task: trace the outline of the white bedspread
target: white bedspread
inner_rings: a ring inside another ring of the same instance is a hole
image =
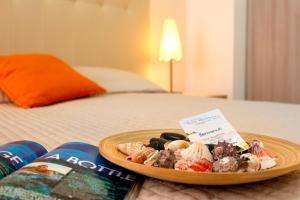
[[[300,144],[300,105],[257,102],[234,101],[166,94],[129,94],[112,94],[61,103],[51,106],[26,110],[18,108],[11,104],[0,104],[0,143],[4,143],[17,140],[25,139],[37,141],[50,150],[55,147],[65,142],[74,141],[82,141],[97,145],[100,139],[115,133],[143,129],[170,128],[179,128],[178,121],[183,118],[202,113],[217,108],[221,109],[225,115],[237,130],[265,134],[287,139]],[[235,199],[300,199],[300,172],[272,180],[260,183],[241,186],[219,187],[187,186],[163,182],[151,179],[146,181],[138,199],[224,199],[228,198]]]

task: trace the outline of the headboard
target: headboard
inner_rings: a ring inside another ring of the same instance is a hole
[[[143,73],[144,68],[148,63],[150,59],[149,40],[149,0],[0,0],[0,54],[29,53],[47,53],[55,55],[61,58],[72,65],[90,65],[114,67],[133,71],[139,73]]]

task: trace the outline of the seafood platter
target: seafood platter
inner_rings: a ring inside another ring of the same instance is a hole
[[[133,162],[150,166],[193,172],[255,172],[261,170],[268,169],[276,166],[276,155],[264,147],[263,142],[256,140],[252,140],[249,144],[250,148],[246,150],[243,150],[225,141],[220,141],[216,144],[210,144],[206,145],[201,142],[190,143],[188,139],[183,134],[168,132],[163,132],[159,138],[151,138],[148,145],[141,142],[136,142],[122,143],[117,145],[117,149],[125,155],[127,160]]]
[[[116,164],[128,169],[144,175],[164,180],[175,182],[191,184],[214,185],[225,185],[246,183],[264,180],[276,177],[290,172],[299,169],[300,165],[300,146],[285,140],[259,134],[239,133],[242,138],[246,141],[248,147],[244,149],[231,143],[224,141],[219,141],[214,144],[205,144],[200,141],[191,142],[182,129],[163,129],[161,130],[147,130],[123,133],[109,137],[101,141],[99,147],[100,153],[107,159]]]

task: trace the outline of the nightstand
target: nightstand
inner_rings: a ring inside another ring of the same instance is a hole
[[[228,95],[224,94],[207,95],[199,94],[201,93],[196,93],[182,92],[183,95],[192,96],[208,97],[211,98],[218,98],[227,99],[228,97]]]

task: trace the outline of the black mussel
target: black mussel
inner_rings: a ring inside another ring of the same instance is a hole
[[[163,150],[165,149],[164,146],[165,143],[168,142],[166,139],[162,138],[151,138],[150,140],[150,144],[146,146],[151,147],[157,150]]]
[[[214,148],[215,144],[206,144],[206,145],[208,148],[211,153]]]
[[[150,143],[156,142],[160,142],[164,144],[165,143],[169,141],[163,138],[151,138],[150,141]]]
[[[169,132],[165,132],[161,134],[160,138],[164,138],[164,139],[172,141],[177,140],[187,140],[187,139],[184,135],[176,133]]]

